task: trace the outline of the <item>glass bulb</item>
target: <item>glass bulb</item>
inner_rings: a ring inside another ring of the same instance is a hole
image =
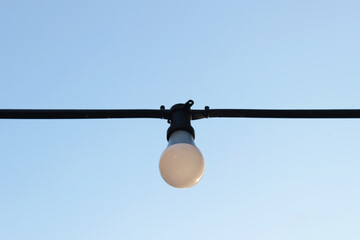
[[[204,159],[199,149],[195,146],[192,135],[186,131],[179,130],[173,133],[170,137],[168,146],[163,153],[160,159],[159,166],[162,178],[170,185],[177,188],[188,188],[193,186],[198,183],[203,175],[204,171],[205,165]]]

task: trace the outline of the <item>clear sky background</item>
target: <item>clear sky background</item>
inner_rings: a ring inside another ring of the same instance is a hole
[[[196,141],[206,160],[205,174],[201,182],[193,188],[184,190],[172,188],[163,181],[158,170],[159,157],[167,144],[166,137],[167,121],[154,119],[129,120],[0,120],[0,239],[15,240],[175,239],[320,240],[358,240],[360,236],[360,157],[359,146],[360,120],[209,119],[194,121]],[[167,107],[193,99],[193,109],[218,108],[360,108],[360,1],[350,1],[150,1],[31,1],[1,0],[0,5],[0,108],[141,108],[158,109],[162,104]]]

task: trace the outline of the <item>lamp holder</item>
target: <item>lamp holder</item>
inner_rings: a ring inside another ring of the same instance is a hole
[[[167,131],[167,140],[169,141],[170,137],[174,132],[179,130],[183,130],[189,132],[195,139],[195,132],[192,126],[191,125],[191,117],[192,119],[191,111],[190,107],[194,104],[194,100],[190,100],[183,104],[176,104],[171,107],[170,112],[170,117],[167,121],[171,124]]]

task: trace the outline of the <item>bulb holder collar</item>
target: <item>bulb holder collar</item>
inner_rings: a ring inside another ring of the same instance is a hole
[[[169,120],[170,126],[167,131],[167,140],[169,141],[170,137],[174,132],[179,130],[183,130],[189,132],[195,139],[195,132],[190,122],[191,122],[191,112],[190,108],[194,103],[191,99],[184,104],[177,104],[171,107],[170,112],[171,112],[171,116]]]

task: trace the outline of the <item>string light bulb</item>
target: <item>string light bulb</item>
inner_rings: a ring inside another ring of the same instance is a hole
[[[174,187],[179,188],[189,188],[197,184],[200,180],[204,174],[205,164],[203,156],[200,151],[196,146],[193,140],[192,136],[189,132],[182,130],[178,130],[171,135],[169,139],[169,143],[167,147],[162,154],[160,160],[159,167],[161,175],[165,182]]]
[[[195,132],[190,122],[192,117],[190,109],[194,102],[190,100],[183,104],[177,104],[171,107],[169,120],[170,126],[167,131],[167,135],[168,145],[162,154],[160,160],[159,167],[162,178],[170,185],[177,188],[188,188],[197,184],[204,174],[205,164],[203,156],[200,151],[196,146],[194,142]],[[164,109],[164,105],[160,108]]]

